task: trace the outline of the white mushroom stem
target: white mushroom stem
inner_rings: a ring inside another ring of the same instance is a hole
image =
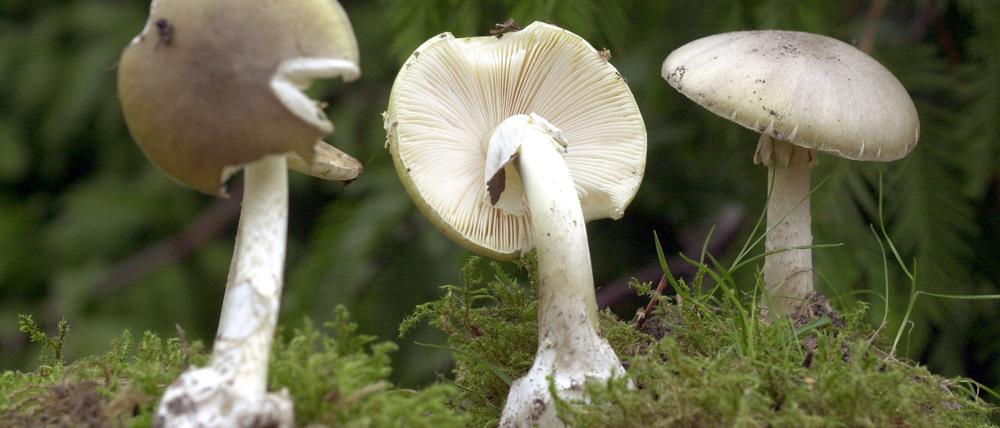
[[[771,185],[767,207],[767,231],[765,252],[780,251],[765,257],[764,274],[769,308],[779,314],[788,314],[814,290],[811,249],[812,241],[810,203],[811,170],[815,163],[815,150],[800,147],[781,140],[775,140],[763,133],[760,137],[754,162],[769,167],[769,181]]]
[[[524,183],[529,208],[533,214],[532,225],[538,260],[540,345],[547,336],[560,344],[559,348],[572,350],[589,348],[591,343],[586,341],[585,335],[576,334],[578,329],[586,333],[598,330],[596,300],[585,223],[576,191],[565,162],[549,138],[540,132],[527,132],[516,163]]]
[[[559,396],[563,399],[584,399],[584,384],[588,379],[605,380],[625,372],[613,350],[600,333],[585,222],[575,186],[553,133],[558,131],[542,119],[534,115],[528,121],[507,119],[493,135],[517,138],[515,142],[507,138],[492,138],[491,144],[509,144],[517,155],[512,159],[522,179],[531,216],[533,237],[537,253],[539,301],[539,344],[534,363],[528,374],[513,383],[501,419],[501,427],[560,426],[549,390],[549,376],[553,378]]]
[[[237,237],[211,362],[208,367],[189,370],[168,387],[161,402],[157,417],[166,426],[181,427],[204,426],[292,426],[292,405],[286,390],[276,394],[267,394],[268,359],[276,324],[282,287],[286,240],[288,201],[286,158],[272,154],[245,167],[244,198]]]
[[[234,373],[234,387],[262,395],[266,390],[268,359],[276,323],[282,289],[287,230],[288,204],[287,173],[286,161],[283,156],[268,156],[245,167],[244,198],[233,257],[222,308],[222,312],[213,350],[212,365]]]

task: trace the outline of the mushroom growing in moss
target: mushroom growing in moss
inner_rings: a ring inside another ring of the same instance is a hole
[[[761,134],[753,161],[768,166],[770,183],[767,216],[764,275],[770,308],[779,313],[787,313],[814,291],[811,249],[810,173],[819,151],[854,160],[889,161],[904,157],[915,147],[919,138],[919,120],[913,103],[904,87],[885,67],[853,46],[822,35],[784,31],[753,31],[718,34],[693,41],[673,51],[662,65],[662,75],[671,86],[706,109]]]
[[[393,86],[386,118],[387,143],[403,185],[424,215],[448,236],[471,251],[497,259],[515,259],[533,248],[537,250],[539,290],[539,342],[534,364],[526,375],[513,383],[502,415],[501,426],[560,426],[549,389],[550,375],[561,398],[584,399],[584,384],[588,379],[605,380],[625,373],[617,357],[600,332],[585,221],[600,218],[620,218],[639,186],[645,167],[646,135],[643,120],[629,88],[616,69],[582,38],[562,28],[536,22],[519,31],[506,33],[501,36],[457,39],[447,32],[425,42],[407,59]]]
[[[287,223],[287,165],[330,180],[353,180],[361,171],[361,165],[354,159],[320,140],[334,130],[319,104],[301,92],[315,79],[337,77],[352,81],[360,75],[357,44],[348,17],[335,0],[230,0],[226,1],[153,0],[147,25],[124,51],[119,64],[119,93],[128,128],[148,159],[180,183],[212,195],[224,195],[227,178],[242,168],[245,174],[243,208],[210,366],[189,370],[166,389],[157,414],[157,426],[292,426],[292,405],[286,393],[267,394],[267,365],[282,290]]]

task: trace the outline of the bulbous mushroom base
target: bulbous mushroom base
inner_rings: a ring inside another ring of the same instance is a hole
[[[258,394],[249,393],[243,388],[238,388],[230,375],[210,366],[202,368],[194,368],[187,371],[168,387],[159,405],[154,426],[160,428],[241,427],[275,427],[286,428],[294,426],[293,404],[286,388],[276,393]]]
[[[554,384],[557,397],[564,401],[587,401],[585,388],[586,382],[606,382],[611,378],[623,376],[625,372],[615,353],[606,340],[593,332],[588,339],[593,342],[592,346],[579,348],[585,355],[575,352],[571,355],[559,354],[554,341],[541,344],[532,367],[527,374],[512,383],[500,421],[500,428],[561,427],[565,426],[557,416],[556,405],[550,390],[550,377]]]

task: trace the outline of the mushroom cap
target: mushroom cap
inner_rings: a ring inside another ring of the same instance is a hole
[[[750,129],[799,146],[831,153],[848,159],[890,161],[906,156],[915,146],[919,138],[919,120],[912,100],[900,82],[882,65],[855,47],[829,37],[808,33],[784,31],[749,31],[719,34],[692,41],[673,51],[663,63],[662,75],[671,86],[706,109]]]
[[[314,155],[312,161],[308,162],[296,153],[290,154],[287,158],[289,168],[301,173],[325,180],[347,182],[354,180],[363,172],[363,165],[356,159],[335,147],[324,142],[319,142],[314,147]]]
[[[357,43],[346,13],[335,0],[153,0],[146,27],[124,51],[118,66],[119,93],[129,130],[147,157],[166,173],[183,184],[209,194],[223,195],[225,180],[242,166],[271,154],[295,153],[308,163],[313,159],[315,145],[334,129],[320,107],[301,92],[313,79],[341,75],[350,81],[359,75]]]
[[[510,167],[506,176],[505,203],[495,207],[488,196],[485,179],[487,150],[494,128],[510,116],[535,113],[562,131],[568,144],[564,158],[572,176],[585,219],[620,218],[637,191],[645,169],[646,129],[632,93],[618,71],[581,37],[553,25],[535,22],[521,30],[496,36],[455,39],[451,33],[443,33],[423,43],[405,63],[394,83],[386,116],[387,143],[402,183],[423,214],[449,237],[474,252],[498,259],[512,259],[533,248],[530,214],[517,171]]]

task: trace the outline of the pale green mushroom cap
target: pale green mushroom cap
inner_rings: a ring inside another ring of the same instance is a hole
[[[662,74],[670,85],[706,109],[750,129],[799,146],[818,150],[857,160],[891,161],[907,155],[915,146],[919,138],[919,120],[913,102],[904,87],[885,67],[855,47],[832,38],[808,33],[784,31],[750,31],[719,34],[692,41],[673,51],[663,63]]]
[[[506,167],[506,186],[495,205],[487,192],[487,151],[491,135],[499,124],[514,115],[537,115],[558,129],[566,142],[564,158],[572,176],[585,219],[620,218],[639,187],[645,168],[646,134],[642,117],[625,80],[601,54],[579,36],[555,26],[536,22],[519,31],[496,36],[457,39],[447,32],[425,41],[406,61],[394,83],[385,120],[388,146],[403,185],[426,217],[452,239],[474,252],[499,259],[511,259],[533,248],[531,217],[516,168]]]
[[[362,173],[363,167],[359,161],[328,143],[320,142],[314,146],[314,155],[311,162],[301,157],[295,153],[289,154],[287,159],[289,168],[298,172],[326,180],[347,182],[355,179]]]
[[[118,67],[120,99],[130,132],[149,159],[177,181],[208,194],[224,194],[225,179],[244,165],[271,154],[296,154],[305,166],[312,164],[320,139],[334,130],[320,106],[301,92],[313,79],[340,76],[349,81],[359,76],[357,43],[347,15],[335,0],[153,0],[147,26],[124,51]],[[361,167],[352,158],[344,168]]]

